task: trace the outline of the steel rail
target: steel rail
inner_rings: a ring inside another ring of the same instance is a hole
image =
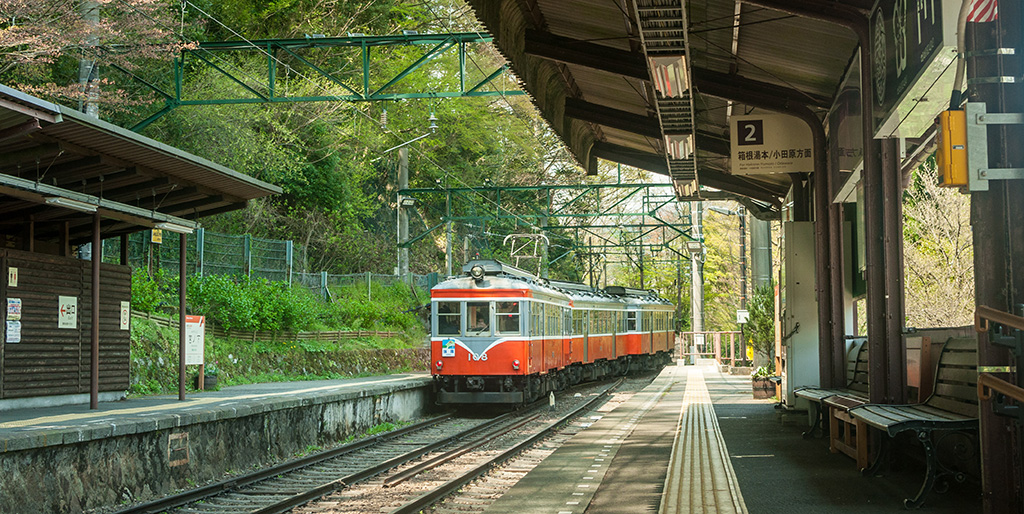
[[[623,379],[620,378],[601,393],[586,403],[552,423],[548,427],[497,456],[477,466],[463,475],[447,482],[438,488],[418,497],[412,501],[391,511],[390,514],[415,514],[455,491],[471,481],[488,472],[495,466],[513,457],[547,436],[606,396],[609,392],[622,383]]]
[[[383,487],[388,488],[399,484],[427,470],[433,469],[481,446],[500,436],[516,430],[538,418],[541,414],[536,414],[508,427],[492,431],[460,447],[444,453],[388,478],[383,482]]]
[[[118,511],[114,514],[145,514],[158,513],[239,488],[282,474],[291,472],[404,435],[408,433],[418,431],[451,418],[453,414],[449,413],[393,431],[376,435],[330,450],[287,461],[277,465],[181,493],[173,495]]]

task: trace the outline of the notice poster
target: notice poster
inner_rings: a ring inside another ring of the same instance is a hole
[[[21,343],[21,321],[10,321],[10,320],[6,322],[6,326],[5,343]]]
[[[22,300],[19,298],[8,298],[7,303],[6,320],[11,321],[17,321],[21,319],[22,313]]]
[[[205,318],[201,316],[186,315],[185,332],[185,365],[199,365],[204,364],[204,342]]]

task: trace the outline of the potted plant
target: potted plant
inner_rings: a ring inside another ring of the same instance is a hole
[[[203,389],[217,389],[219,370],[215,363],[208,363],[203,368]],[[195,389],[199,390],[199,375],[197,374],[194,380]]]
[[[770,283],[755,289],[748,304],[749,317],[745,329],[745,333],[749,347],[753,349],[754,365],[758,367],[752,375],[752,385],[754,398],[769,398],[775,395],[775,366],[771,355],[774,348],[775,321],[774,316],[774,286]]]
[[[775,382],[772,380],[775,376],[773,364],[768,366],[759,366],[751,376],[752,384],[753,398],[758,399],[767,399],[775,396],[776,392]]]

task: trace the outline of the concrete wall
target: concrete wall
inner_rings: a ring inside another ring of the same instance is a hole
[[[117,425],[112,423],[107,434],[97,434],[94,427],[79,434],[80,442],[74,443],[74,434],[36,433],[34,447],[0,453],[0,513],[75,512],[156,498],[174,491],[221,479],[225,473],[238,473],[304,452],[311,445],[326,447],[383,422],[407,421],[425,415],[430,405],[430,387],[418,382],[417,387],[401,389],[386,387],[313,398],[282,398],[238,403],[229,407],[200,409]],[[47,445],[47,436],[61,443]]]

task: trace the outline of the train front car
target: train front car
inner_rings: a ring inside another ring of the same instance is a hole
[[[569,313],[569,298],[563,293],[542,285],[536,277],[524,271],[493,260],[470,261],[463,269],[464,275],[444,281],[431,289],[432,312],[431,367],[437,391],[437,402],[444,404],[519,404],[534,400],[555,387],[550,379],[562,365],[563,337],[560,320]]]

